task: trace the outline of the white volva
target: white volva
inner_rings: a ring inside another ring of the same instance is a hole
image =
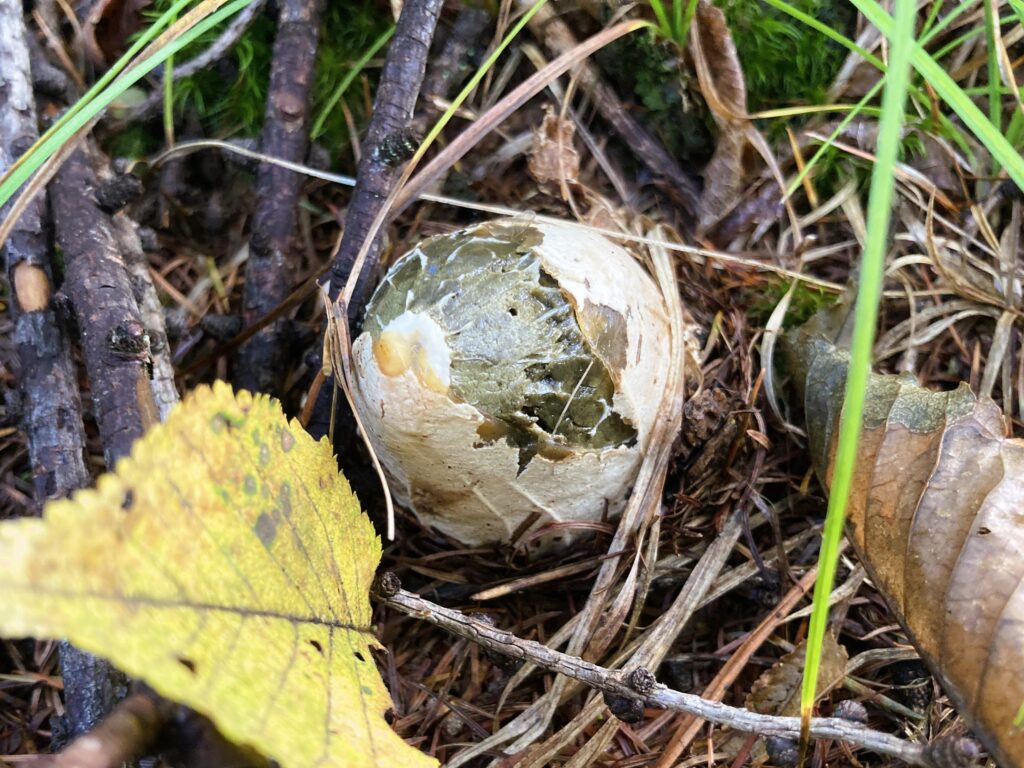
[[[508,541],[530,521],[529,530],[558,523],[590,522],[613,518],[621,512],[643,456],[666,384],[669,364],[669,328],[661,297],[651,278],[629,253],[603,236],[565,225],[504,220],[476,226],[467,233],[487,239],[500,227],[527,227],[535,240],[530,244],[543,272],[554,279],[573,312],[582,338],[614,383],[613,410],[635,433],[635,439],[600,448],[575,445],[559,437],[548,436],[556,450],[541,451],[524,462],[519,445],[489,430],[495,419],[460,399],[452,387],[453,359],[447,346],[454,333],[471,333],[471,329],[445,329],[426,312],[407,309],[372,332],[366,331],[354,342],[355,402],[372,443],[389,476],[394,497],[426,523],[470,546]],[[552,529],[544,544],[568,540],[585,525]],[[457,291],[443,296],[437,304],[461,300]]]

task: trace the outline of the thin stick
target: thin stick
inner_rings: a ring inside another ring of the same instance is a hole
[[[626,682],[644,678],[653,681],[653,675],[626,675],[549,648],[537,642],[521,639],[510,633],[476,620],[458,611],[441,606],[401,589],[394,574],[386,574],[381,580],[378,597],[385,605],[470,640],[484,648],[512,658],[519,659],[571,678],[610,695],[641,699],[647,706],[686,713],[710,722],[759,735],[798,738],[800,734],[800,718],[765,715],[703,699],[698,696],[677,691],[655,681],[647,685]],[[836,739],[919,766],[932,766],[924,745],[910,743],[892,735],[870,729],[840,718],[812,718],[810,728],[811,736],[821,739]]]
[[[817,576],[817,569],[813,569],[802,577],[772,611],[745,640],[738,650],[731,655],[729,660],[705,689],[704,693],[709,700],[720,701],[754,652],[765,642],[812,586]],[[690,715],[680,721],[664,750],[655,768],[671,768],[696,736],[703,723],[703,719]]]
[[[616,240],[647,246],[659,246],[693,259],[707,259],[724,264],[775,274],[786,279],[796,280],[838,295],[845,290],[845,286],[782,267],[765,260],[764,256],[756,258],[721,252],[594,226],[520,210],[501,205],[484,203],[424,192],[418,194],[416,199],[499,216],[530,216],[534,222],[578,227]],[[311,177],[352,187],[356,182],[353,177],[319,170],[266,155],[229,142],[214,140],[198,140],[181,143],[153,158],[152,164],[157,165],[176,155],[208,148],[217,148],[242,156],[303,173]],[[307,286],[305,296],[311,288]],[[753,257],[757,252],[750,252]]]
[[[261,149],[267,154],[299,162],[307,155],[308,130],[320,21],[324,5],[323,0],[282,0],[278,5],[278,29],[273,48],[273,56],[261,143]],[[256,189],[257,202],[251,220],[250,257],[247,263],[243,304],[243,318],[247,326],[252,326],[288,298],[297,264],[296,231],[298,205],[304,179],[299,175],[271,164],[260,164]],[[263,328],[237,350],[232,382],[239,388],[278,395],[289,360],[284,323],[275,323]]]

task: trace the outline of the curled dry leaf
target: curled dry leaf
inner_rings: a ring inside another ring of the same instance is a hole
[[[724,123],[741,123],[747,121],[747,95],[743,70],[725,16],[721,10],[707,2],[700,0],[696,11],[693,29],[693,57],[702,93],[709,108],[720,126]]]
[[[908,376],[872,375],[869,384],[860,446],[849,505],[849,532],[864,564],[942,686],[1003,768],[1024,767],[1024,729],[1017,723],[1024,704],[1024,442],[1008,438],[1000,409],[988,398],[976,398],[965,384],[950,392],[929,392]],[[783,346],[787,368],[803,399],[811,454],[820,479],[829,487],[849,356],[833,344],[836,310],[822,314],[784,337]]]
[[[692,28],[692,56],[702,94],[719,128],[715,152],[704,173],[705,186],[700,202],[699,225],[704,232],[736,205],[746,191],[748,173],[746,160],[751,153],[747,133],[747,96],[743,72],[723,11],[703,1],[698,4]]]
[[[542,185],[552,185],[557,189],[562,183],[575,181],[579,174],[579,156],[573,144],[575,129],[571,121],[561,118],[550,106],[545,109],[545,116],[541,125],[535,131],[528,164],[529,173]]]

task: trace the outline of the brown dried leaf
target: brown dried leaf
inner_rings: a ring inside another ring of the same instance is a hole
[[[699,85],[705,100],[720,130],[714,155],[704,171],[705,183],[698,214],[699,232],[707,231],[737,204],[747,190],[750,170],[747,158],[751,154],[748,133],[747,98],[744,76],[730,31],[721,10],[702,0],[698,5],[692,28],[692,55]]]
[[[721,10],[707,2],[701,0],[697,8],[692,29],[692,54],[701,91],[718,124],[747,121],[747,96],[743,72],[729,28]]]
[[[782,716],[795,716],[799,714],[800,697],[807,643],[801,642],[793,651],[785,655],[770,669],[763,673],[753,685],[746,701],[747,708],[760,713]],[[826,634],[822,651],[816,696],[819,700],[843,682],[845,676],[848,657],[846,650],[830,634]]]
[[[1008,439],[1001,411],[992,400],[976,397],[965,384],[950,392],[929,392],[907,376],[871,375],[849,509],[849,533],[869,573],[951,699],[1003,768],[1024,767],[1024,730],[1013,723],[1024,702],[1024,441]],[[811,454],[819,476],[829,486],[849,355],[832,344],[835,313],[825,313],[783,338],[788,370],[803,396]]]
[[[140,0],[100,0],[91,6],[82,26],[83,37],[86,51],[92,63],[103,67],[114,60],[127,49],[129,40],[142,26],[144,19],[142,12],[148,4]]]
[[[536,129],[528,163],[528,169],[532,176],[542,185],[551,184],[558,188],[562,183],[575,181],[579,174],[579,156],[573,144],[575,129],[571,121],[562,118],[548,105],[541,125]]]
[[[731,211],[749,191],[749,172],[750,144],[745,131],[736,128],[734,124],[727,124],[718,139],[713,156],[704,170],[705,185],[700,200],[698,222],[699,232],[708,232]]]

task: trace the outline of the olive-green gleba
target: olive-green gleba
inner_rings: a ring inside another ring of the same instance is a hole
[[[552,524],[613,518],[622,510],[642,459],[667,382],[670,350],[669,326],[660,292],[641,265],[625,250],[604,237],[577,227],[505,218],[423,241],[393,265],[368,305],[363,332],[353,345],[356,408],[389,478],[395,498],[427,524],[469,545],[510,541],[514,534]],[[572,539],[573,526],[553,528],[544,545]]]

